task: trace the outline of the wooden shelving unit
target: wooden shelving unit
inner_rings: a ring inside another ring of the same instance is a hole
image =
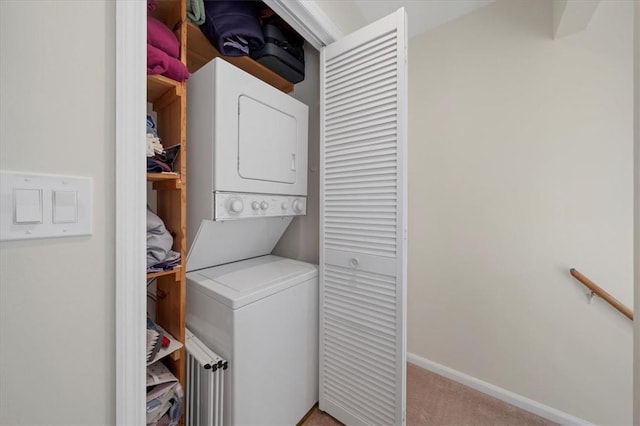
[[[184,344],[185,340],[186,286],[185,274],[186,250],[186,142],[186,82],[178,82],[160,75],[147,76],[147,102],[152,104],[153,110],[156,114],[158,135],[165,148],[180,144],[179,154],[174,164],[174,173],[147,173],[147,182],[153,182],[152,189],[155,193],[157,206],[156,213],[163,221],[167,229],[174,237],[173,250],[181,253],[182,265],[172,270],[156,272],[147,274],[147,280],[156,279],[156,323],[169,333],[178,341]],[[176,33],[181,46],[180,60],[186,64],[186,0],[159,0],[158,5],[152,15]],[[184,346],[162,360],[184,387],[185,384],[185,351]]]

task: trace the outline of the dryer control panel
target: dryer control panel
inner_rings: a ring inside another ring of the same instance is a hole
[[[263,217],[306,215],[306,197],[300,196],[289,196],[262,194],[244,193],[214,192],[214,220],[224,220]]]

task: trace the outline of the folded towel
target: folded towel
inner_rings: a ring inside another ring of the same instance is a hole
[[[147,266],[147,272],[155,272],[172,269],[180,265],[181,257],[180,253],[172,250],[169,250],[168,254],[163,261]]]
[[[202,25],[205,21],[206,16],[205,15],[204,4],[204,0],[186,0],[186,6],[187,18],[192,22],[197,25]]]
[[[189,78],[189,72],[187,68],[180,60],[171,57],[161,50],[147,43],[147,74],[161,74],[176,81],[181,82]]]
[[[157,154],[163,154],[165,150],[159,138],[154,136],[151,134],[147,133],[146,138],[146,149],[147,157],[152,157]],[[161,158],[163,161],[165,160]]]
[[[167,230],[163,221],[155,214],[148,209],[147,210],[147,268],[164,260],[169,253],[173,244],[173,238]]]
[[[157,173],[170,172],[172,171],[169,165],[163,161],[159,160],[154,157],[147,157],[147,173]]]
[[[169,66],[169,61],[170,57],[165,53],[159,49],[147,44],[147,75],[161,74],[166,72]]]
[[[223,55],[232,56],[244,56],[251,49],[260,49],[264,44],[262,30],[258,18],[258,9],[254,2],[244,1],[235,1],[205,0],[204,5],[206,20],[200,28],[207,38]]]
[[[180,49],[179,42],[173,32],[161,22],[151,16],[147,16],[147,43],[163,51],[173,58],[179,58]]]
[[[148,114],[147,113],[146,126],[146,133],[151,135],[155,137],[158,137],[156,124],[152,116]]]

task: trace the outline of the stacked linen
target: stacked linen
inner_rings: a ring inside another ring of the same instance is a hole
[[[148,158],[153,157],[157,154],[161,153],[165,150],[158,135],[155,121],[154,121],[152,116],[147,115],[146,128],[146,155]]]
[[[180,151],[180,144],[169,147],[165,149],[158,135],[153,117],[147,115],[146,151],[147,159],[147,172],[153,173],[172,172],[174,171],[174,163],[178,156]]]
[[[154,151],[153,155],[147,157],[147,173],[174,173],[174,163],[178,156],[180,148],[180,144],[167,148],[162,148],[161,153],[152,148]],[[156,147],[156,143],[151,140],[151,146]],[[150,142],[148,138],[147,140],[148,144]]]
[[[149,134],[147,134],[147,157],[152,157],[156,154],[162,153],[164,150],[163,146],[160,141],[159,137],[153,136]]]
[[[204,7],[204,0],[187,0],[186,8],[187,18],[196,25],[202,25],[205,21],[206,17]]]
[[[147,385],[146,408],[146,424],[149,426],[174,426],[178,424],[181,415],[184,395],[182,387],[175,376],[161,362],[157,362],[147,367],[146,381]]]
[[[180,264],[181,254],[171,249],[173,245],[173,237],[166,228],[164,223],[160,217],[147,208],[147,272],[154,272],[173,269]]]
[[[180,52],[179,42],[171,30],[159,21],[151,16],[147,16],[147,75],[160,74],[179,82],[186,80],[189,76],[189,72],[185,65],[178,59]]]

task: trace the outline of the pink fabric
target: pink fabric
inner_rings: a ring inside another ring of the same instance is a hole
[[[163,51],[173,58],[178,58],[180,50],[179,43],[176,37],[169,28],[155,18],[148,16],[147,19],[147,43]]]
[[[147,43],[147,75],[161,74],[167,71],[168,67],[168,62],[169,56],[161,50],[154,47]]]
[[[190,74],[186,66],[178,59],[166,56],[168,57],[168,69],[162,74],[165,76],[174,80],[181,82],[189,78]]]
[[[147,0],[147,7],[148,13],[154,12],[157,7],[157,0]]]
[[[176,81],[182,82],[188,78],[190,74],[187,68],[180,60],[171,57],[161,50],[147,43],[147,74],[161,74]]]

